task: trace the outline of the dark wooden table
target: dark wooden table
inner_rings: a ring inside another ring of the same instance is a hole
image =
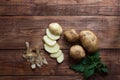
[[[106,63],[109,69],[109,73],[108,76],[95,75],[89,80],[120,80],[120,0],[49,0],[0,0],[0,80],[83,80],[82,74],[77,73],[69,69],[69,65],[71,65],[70,59],[68,53],[69,55],[69,49],[71,45],[72,44],[69,44],[65,41],[63,35],[59,41],[58,41],[63,51],[65,56],[65,60],[62,64],[58,64],[54,59],[50,58],[48,53],[44,51],[43,46],[42,38],[45,33],[45,29],[47,28],[49,23],[53,22],[57,22],[60,23],[64,30],[66,30],[70,28],[75,28],[78,32],[82,30],[88,29],[91,30],[98,36],[99,40],[100,54],[103,62]],[[25,41],[28,41],[33,44],[36,42],[40,45],[43,52],[44,52],[49,64],[48,66],[45,66],[41,69],[37,69],[33,71],[30,67],[29,63],[27,63],[22,57],[23,52],[24,54],[25,48]]]

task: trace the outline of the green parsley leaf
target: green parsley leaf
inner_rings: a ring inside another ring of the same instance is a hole
[[[108,73],[108,70],[105,64],[101,62],[100,56],[99,52],[96,52],[87,56],[83,59],[77,64],[74,65],[70,67],[71,69],[76,71],[79,72],[83,72],[84,74],[84,78],[86,79],[91,76],[95,74],[93,73],[99,72],[104,73]]]
[[[85,69],[83,65],[81,64],[77,65],[74,65],[70,67],[71,69],[76,71],[79,72],[84,72],[84,68]]]
[[[93,69],[95,68],[95,64],[93,64],[88,66],[87,65],[86,70]]]
[[[85,70],[84,73],[84,78],[86,79],[93,75],[94,73],[94,67],[93,69]]]
[[[108,69],[104,67],[102,67],[101,70],[101,72],[106,73],[108,73]]]
[[[81,60],[81,64],[86,65],[88,63],[88,59],[84,58]]]
[[[100,55],[99,52],[95,52],[94,55],[95,58],[99,58]]]

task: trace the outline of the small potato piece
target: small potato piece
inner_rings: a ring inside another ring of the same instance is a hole
[[[50,25],[49,23],[49,28],[50,32],[54,34],[55,35],[61,35],[63,31],[61,26],[57,23],[51,23]]]
[[[71,47],[70,50],[70,56],[74,59],[81,59],[85,57],[85,52],[83,48],[81,48],[83,47],[79,45],[75,45]]]
[[[58,58],[57,56],[57,61],[58,63],[62,63],[64,59],[64,54],[62,52],[61,54]]]
[[[50,57],[55,58],[59,57],[61,55],[62,51],[60,49],[57,53],[51,54],[50,53]]]
[[[47,52],[52,53],[57,53],[59,51],[60,47],[58,44],[53,45],[55,46],[50,46],[46,44],[44,44],[44,47]]]
[[[81,31],[80,34],[80,39],[81,43],[86,50],[91,53],[95,52],[98,48],[98,40],[96,36],[93,32],[88,30],[83,30],[85,31]]]
[[[32,69],[35,69],[36,67],[35,63],[34,65],[33,63],[31,66]]]
[[[66,30],[64,34],[66,39],[68,40],[66,41],[72,42],[76,42],[79,38],[79,36],[75,29],[71,29],[67,31]]]
[[[43,38],[44,42],[48,45],[50,46],[54,46],[56,43],[56,41],[52,40],[51,39],[47,37],[47,36],[46,34]]]
[[[60,38],[60,36],[55,35],[51,33],[49,29],[47,27],[46,32],[47,35],[50,39],[55,40],[56,40]]]

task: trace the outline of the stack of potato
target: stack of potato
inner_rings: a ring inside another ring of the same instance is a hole
[[[64,55],[62,51],[61,49],[60,51],[60,47],[58,43],[57,44],[57,40],[60,38],[60,34],[61,35],[63,31],[61,26],[57,23],[53,23],[49,24],[49,26],[46,30],[46,35],[44,35],[43,39],[45,43],[44,46],[45,50],[49,53],[50,53],[50,57],[57,59],[58,64],[59,63],[62,63],[64,59]]]

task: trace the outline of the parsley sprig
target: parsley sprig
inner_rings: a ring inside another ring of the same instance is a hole
[[[70,69],[71,69],[78,72],[83,72],[84,74],[84,79],[86,79],[93,75],[97,72],[105,74],[108,73],[108,70],[106,65],[101,61],[99,52],[96,52],[96,53],[89,55],[85,58],[80,61],[80,63],[76,64],[71,66]]]

